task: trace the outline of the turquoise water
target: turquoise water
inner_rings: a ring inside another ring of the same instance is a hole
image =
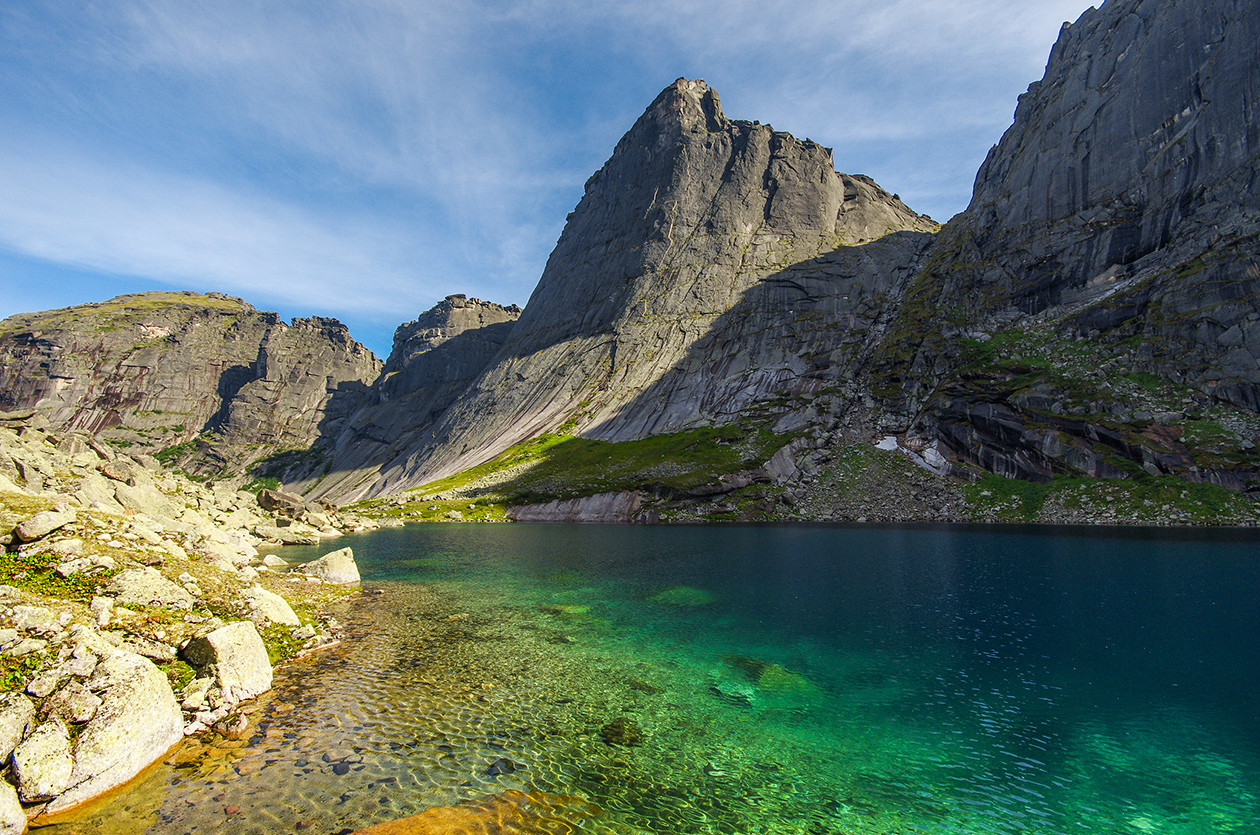
[[[290,668],[254,718],[253,736],[233,743],[196,744],[67,831],[228,832],[338,832],[511,789],[582,797],[603,811],[572,826],[584,832],[875,834],[880,833],[1260,833],[1260,538],[1245,532],[1083,531],[1076,529],[539,526],[535,525],[425,525],[349,537],[365,581],[365,595],[339,610],[355,639]]]

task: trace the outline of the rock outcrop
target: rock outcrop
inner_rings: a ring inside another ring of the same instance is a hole
[[[331,496],[339,499],[359,495],[372,485],[381,469],[398,465],[398,456],[413,448],[451,405],[485,369],[500,350],[522,312],[516,305],[506,307],[462,295],[451,295],[412,322],[400,326],[395,333],[392,352],[379,378],[342,427],[325,433],[318,447],[320,455],[315,467],[301,462],[290,470],[277,472],[292,488],[316,496]]]
[[[1259,16],[1252,6],[1232,0],[1111,0],[1062,30],[1044,75],[1020,100],[1014,122],[979,170],[971,205],[943,230],[927,270],[917,279],[882,354],[875,387],[899,416],[888,425],[903,428],[917,421],[919,431],[943,439],[957,458],[1006,475],[1045,481],[1060,471],[1114,477],[1103,458],[1117,454],[1158,472],[1177,472],[1193,480],[1225,480],[1240,488],[1248,476],[1206,475],[1175,448],[1182,415],[1174,416],[1165,439],[1141,437],[1154,416],[1134,421],[1143,408],[1111,385],[1047,378],[1008,383],[1015,366],[982,380],[961,380],[955,371],[973,361],[965,340],[1002,330],[1049,331],[1065,341],[1085,340],[1115,357],[1112,375],[1149,373],[1203,395],[1188,411],[1202,414],[1214,400],[1256,411],[1260,406],[1260,121]],[[1082,421],[1051,414],[1050,406],[1075,392]]]
[[[334,432],[379,373],[381,363],[366,349],[351,339],[344,325],[329,318],[296,319],[288,326],[274,313],[260,312],[238,299],[217,294],[153,292],[121,296],[106,302],[11,317],[0,323],[0,410],[34,409],[55,429],[82,431],[152,455],[167,448],[170,462],[199,473],[238,472],[251,461],[281,449],[308,447],[322,432]]]
[[[479,463],[519,441],[558,427],[600,438],[623,439],[728,419],[757,399],[826,385],[844,376],[846,364],[863,351],[881,319],[884,297],[897,295],[937,227],[865,177],[836,174],[829,149],[758,123],[727,119],[715,92],[702,81],[679,80],[664,91],[622,139],[607,163],[589,180],[528,304],[490,365],[425,433],[380,471],[380,477],[349,492],[348,497],[389,493]],[[863,246],[893,233],[902,233],[878,245]]]

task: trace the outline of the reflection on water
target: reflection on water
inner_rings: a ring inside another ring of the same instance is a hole
[[[696,833],[1260,833],[1260,725],[1254,699],[1260,680],[1260,567],[1255,540],[1100,536],[953,529],[663,528],[459,525],[430,526],[350,538],[365,578],[365,595],[342,606],[353,640],[284,669],[275,691],[257,705],[252,739],[193,742],[125,791],[46,831],[80,833],[335,833],[474,799],[500,815],[533,797],[581,798],[583,813],[535,826],[536,831]]]

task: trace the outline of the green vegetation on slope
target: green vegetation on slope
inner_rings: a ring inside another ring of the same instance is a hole
[[[713,482],[720,475],[759,466],[792,437],[775,435],[763,426],[732,424],[615,443],[558,434],[547,434],[515,446],[490,461],[396,497],[361,503],[362,510],[425,520],[448,518],[453,511],[465,519],[486,520],[502,519],[507,507],[625,490],[648,489],[657,492],[685,492]]]

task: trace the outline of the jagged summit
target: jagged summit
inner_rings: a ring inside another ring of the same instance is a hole
[[[836,173],[830,150],[759,123],[727,119],[717,94],[702,81],[680,79],[664,90],[618,143],[610,159],[587,181],[584,195],[572,213],[529,301],[497,357],[400,464],[386,467],[371,493],[385,492],[474,464],[517,442],[565,423],[600,437],[637,437],[706,420],[734,405],[726,396],[707,403],[695,391],[672,403],[662,396],[648,404],[638,399],[687,358],[698,339],[727,325],[759,284],[796,264],[900,231],[933,232],[937,226],[867,178]],[[795,373],[784,369],[810,363],[794,357],[804,342],[779,352],[735,397],[741,403],[792,383]],[[809,305],[781,297],[748,318],[737,313],[741,328],[776,327],[805,314]],[[867,293],[854,292],[849,300],[828,301],[821,321],[848,322],[845,307]],[[832,288],[818,288],[824,298],[847,277],[871,269],[869,264],[838,269]],[[731,345],[719,339],[712,347],[716,358]],[[882,282],[872,278],[867,287],[878,294]]]

